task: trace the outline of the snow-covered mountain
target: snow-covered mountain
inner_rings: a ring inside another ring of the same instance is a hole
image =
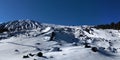
[[[82,25],[84,26],[67,26],[50,24],[40,23],[35,21],[29,20],[16,20],[18,21],[13,21],[2,23],[0,25],[0,48],[0,60],[119,60],[120,58],[120,30],[106,29],[97,29],[92,26]]]
[[[15,21],[11,21],[6,23],[1,24],[3,25],[4,24],[4,28],[8,28],[6,29],[15,31],[18,30],[16,31],[21,30],[29,30],[30,29],[41,28],[43,26],[38,22],[30,20],[17,20]]]

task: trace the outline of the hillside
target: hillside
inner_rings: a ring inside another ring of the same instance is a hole
[[[82,25],[84,26],[67,26],[50,24],[40,23],[35,21],[29,20],[16,20],[18,21],[13,21],[7,22],[0,24],[0,48],[1,46],[0,53],[0,60],[119,60],[120,58],[120,30],[108,29],[97,29],[92,26]],[[40,54],[41,53],[43,54]]]

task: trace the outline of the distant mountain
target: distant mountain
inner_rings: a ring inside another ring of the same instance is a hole
[[[17,21],[12,21],[0,24],[0,26],[3,30],[4,27],[4,29],[8,29],[10,31],[14,31],[27,30],[32,29],[41,28],[43,26],[38,22],[30,20],[15,20]]]

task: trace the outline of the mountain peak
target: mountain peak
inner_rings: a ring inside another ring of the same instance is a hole
[[[24,30],[34,29],[42,27],[42,26],[39,22],[31,20],[14,20],[16,21],[12,21],[5,23],[1,24],[5,26],[3,27],[9,30],[15,31]]]

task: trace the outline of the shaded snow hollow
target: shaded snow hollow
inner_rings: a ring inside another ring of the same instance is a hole
[[[35,21],[27,20],[19,20],[17,21],[13,21],[1,24],[0,26],[1,28],[1,26],[10,30],[11,31],[7,32],[0,33],[0,60],[119,60],[120,58],[120,32],[119,30],[105,29],[106,30],[93,28],[90,26],[65,26],[49,24],[43,24]],[[99,50],[97,52],[93,52],[90,48],[95,47]],[[43,56],[42,57],[38,57],[37,54],[38,52],[42,52],[43,54]],[[85,46],[86,42],[89,46],[92,46],[89,48],[85,48]],[[27,54],[29,58],[23,58],[23,56],[27,56]],[[35,56],[30,56],[29,54],[33,54]],[[54,31],[54,35],[53,33]]]

